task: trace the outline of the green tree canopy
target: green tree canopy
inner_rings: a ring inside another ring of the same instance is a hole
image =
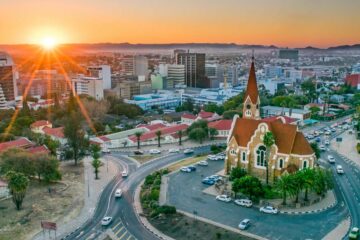
[[[261,183],[259,179],[255,177],[247,175],[241,178],[237,179],[234,180],[232,186],[232,190],[236,193],[240,192],[246,195],[251,199],[257,199],[263,196],[264,195],[264,191]]]
[[[8,181],[8,187],[10,192],[12,196],[12,199],[15,205],[17,210],[20,210],[22,205],[23,200],[25,197],[27,186],[28,188],[29,181],[28,177],[27,177],[22,173],[17,172],[13,171],[10,171],[6,173],[6,178]]]

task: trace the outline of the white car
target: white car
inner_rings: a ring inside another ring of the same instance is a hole
[[[128,176],[128,174],[127,170],[123,170],[122,175],[123,179],[124,178]]]
[[[122,191],[119,187],[115,192],[115,197],[118,198],[122,196]]]
[[[159,154],[162,152],[160,150],[156,149],[150,149],[149,152],[151,154]]]
[[[344,174],[344,171],[341,165],[337,165],[336,168],[336,172],[339,174]]]
[[[239,229],[243,230],[247,229],[250,225],[250,220],[249,219],[245,219],[241,221],[239,225],[238,224]]]
[[[326,151],[326,147],[324,145],[320,145],[319,148],[321,151]]]
[[[180,171],[188,173],[192,172],[191,171],[191,169],[187,167],[182,167],[181,166]]]
[[[233,202],[236,204],[240,206],[248,207],[252,207],[252,201],[248,199],[237,199]]]
[[[107,226],[111,223],[112,219],[112,217],[109,217],[107,216],[103,218],[101,222],[102,227],[103,226]]]
[[[330,145],[330,141],[329,140],[325,140],[324,143],[326,145]]]
[[[231,198],[229,196],[225,195],[218,195],[216,198],[216,200],[223,201],[223,202],[227,202],[227,203],[231,201]]]
[[[199,162],[198,161],[198,165],[203,166],[208,166],[208,162],[204,160]]]
[[[331,164],[335,163],[335,159],[332,155],[328,155],[328,160],[330,164],[331,162]]]
[[[110,153],[111,151],[107,148],[103,148],[102,151],[104,153]]]
[[[179,153],[180,150],[179,149],[171,148],[173,149],[169,149],[168,152],[171,153]]]
[[[261,207],[260,210],[260,212],[272,214],[276,214],[278,213],[278,209],[275,208],[271,206],[264,206],[266,207]]]
[[[325,133],[323,134],[327,135],[331,135],[331,132],[329,131],[325,131]]]
[[[194,150],[192,149],[185,149],[184,152],[184,154],[190,154],[194,152]]]
[[[207,159],[211,161],[215,161],[218,160],[218,159],[216,155],[209,155],[208,154]]]

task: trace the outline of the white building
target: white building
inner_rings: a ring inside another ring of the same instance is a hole
[[[111,69],[109,65],[102,65],[98,66],[91,66],[87,67],[88,72],[90,77],[93,77],[102,79],[103,83],[103,89],[111,89]]]
[[[158,66],[158,70],[161,76],[167,78],[167,87],[169,88],[173,88],[180,85],[184,85],[185,83],[185,66],[180,64],[161,64]]]
[[[3,110],[8,109],[7,104],[5,97],[5,96],[2,89],[1,84],[0,85],[0,110]]]
[[[100,100],[104,98],[103,78],[89,77],[82,75],[84,74],[79,74],[76,79],[72,79],[72,82],[73,88],[77,95],[83,94],[88,95],[95,98],[96,100]]]

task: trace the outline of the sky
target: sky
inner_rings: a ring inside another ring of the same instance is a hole
[[[107,42],[118,43],[122,42],[137,43],[186,43],[193,42],[254,44],[275,45],[283,47],[304,47],[308,46],[323,47],[338,45],[360,43],[360,0],[354,0],[185,0],[0,0],[0,44],[41,43],[44,38],[52,38],[59,43],[92,43]]]

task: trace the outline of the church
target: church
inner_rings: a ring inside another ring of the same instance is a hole
[[[254,58],[253,56],[250,70],[247,87],[244,97],[243,110],[242,118],[235,114],[227,140],[226,156],[225,163],[225,174],[229,174],[232,168],[236,167],[240,167],[244,169],[251,175],[265,181],[268,173],[268,179],[270,183],[274,182],[277,178],[286,172],[291,173],[306,168],[313,168],[316,159],[315,154],[302,132],[299,131],[296,125],[286,123],[283,117],[274,118],[270,121],[260,117],[260,99],[257,84],[255,70]],[[266,154],[268,149],[264,143],[264,135],[268,132],[272,132],[275,141],[269,150],[269,157],[268,170],[266,166],[267,162]]]

